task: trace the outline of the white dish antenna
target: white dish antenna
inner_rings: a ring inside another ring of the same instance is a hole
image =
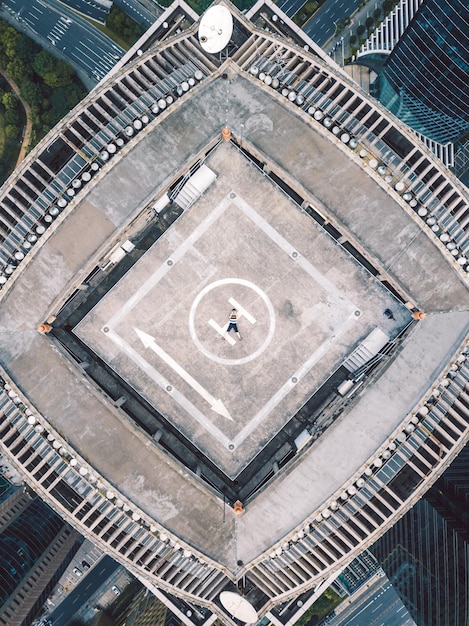
[[[225,6],[217,5],[209,8],[202,17],[200,21],[198,33],[199,41],[201,45],[206,52],[213,53],[219,52],[225,48],[230,40],[233,29],[233,19],[229,10]]]
[[[225,591],[220,594],[220,601],[223,606],[230,614],[232,616],[247,624],[252,624],[258,622],[258,617],[257,612],[254,608],[251,603],[237,593]]]

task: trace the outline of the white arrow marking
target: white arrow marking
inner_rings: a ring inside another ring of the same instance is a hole
[[[152,336],[134,327],[135,331],[142,342],[145,348],[150,348],[163,360],[182,378],[205,400],[210,404],[211,409],[226,418],[232,421],[232,418],[223,403],[220,399],[216,399],[170,356],[158,345]]]

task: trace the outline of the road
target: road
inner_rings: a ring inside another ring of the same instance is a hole
[[[91,26],[86,20],[55,0],[3,0],[2,8],[8,11],[13,19],[27,32],[32,32],[47,43],[53,46],[75,66],[84,71],[95,83],[100,81],[123,55],[125,51],[97,29]]]
[[[416,626],[413,620],[394,589],[391,583],[386,579],[381,579],[384,581],[381,587],[374,585],[371,586],[369,591],[364,593],[360,591],[352,597],[352,605],[327,622],[328,626],[373,626]]]
[[[303,27],[304,32],[320,46],[323,47],[335,34],[337,22],[352,15],[360,4],[359,0],[326,0],[326,2],[318,9],[307,23]],[[280,0],[277,4],[284,12],[290,18],[294,16],[301,8],[305,4],[305,0]]]
[[[48,617],[54,626],[66,626],[77,611],[86,604],[91,595],[111,576],[116,569],[120,567],[110,556],[104,556],[82,579],[77,586],[60,604]]]
[[[336,29],[337,22],[353,14],[357,7],[357,0],[330,0],[319,8],[312,18],[303,28],[306,34],[314,40],[319,46],[323,47],[329,39],[333,37]]]
[[[91,18],[92,19],[104,24],[110,9],[110,7],[106,7],[93,0],[62,0],[63,4],[64,4],[78,12]]]
[[[305,0],[280,0],[277,4],[280,9],[290,18],[294,16],[305,3]]]
[[[151,25],[155,21],[157,16],[163,12],[155,3],[153,13],[148,10],[140,3],[136,0],[114,0],[114,4],[120,8],[125,12],[133,19],[137,22],[147,27]]]

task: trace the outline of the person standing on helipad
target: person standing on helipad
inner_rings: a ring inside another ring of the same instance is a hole
[[[240,341],[241,337],[237,326],[238,315],[237,310],[233,307],[229,316],[229,323],[226,332],[228,333],[232,330],[236,333]]]

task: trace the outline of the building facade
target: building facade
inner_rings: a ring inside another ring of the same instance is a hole
[[[467,26],[469,19],[469,7],[462,0],[426,0],[420,7],[384,63],[380,88],[380,101],[396,115],[416,131],[434,141],[443,144],[454,142],[463,137],[469,131],[469,89],[467,81],[469,70],[467,55],[469,48],[469,37]]]
[[[469,529],[468,510],[469,488],[469,450],[467,446],[421,500],[378,541],[371,549],[379,560],[416,623],[423,626],[465,626],[469,612]]]
[[[33,497],[21,489],[16,489],[2,502],[0,522],[0,562],[1,574],[0,623],[6,626],[27,626],[31,624],[81,543],[81,536],[37,497]]]
[[[166,605],[153,595],[147,589],[141,588],[134,596],[132,600],[120,616],[116,618],[116,622],[125,626],[166,626],[168,619],[168,615],[169,611]]]

